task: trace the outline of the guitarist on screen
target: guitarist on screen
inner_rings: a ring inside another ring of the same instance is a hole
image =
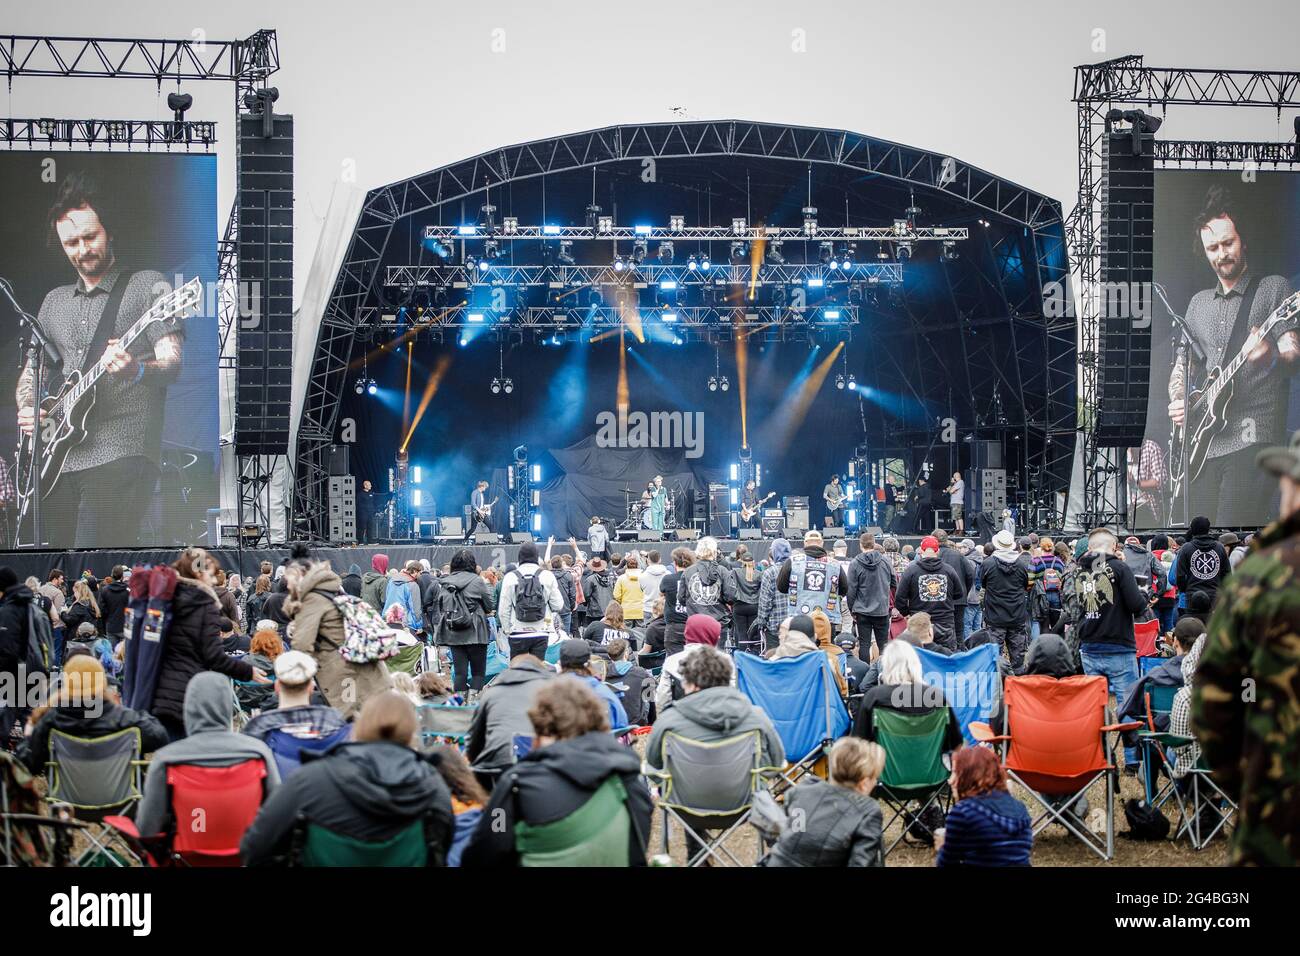
[[[1189,304],[1185,320],[1190,335],[1210,366],[1226,366],[1241,352],[1249,357],[1233,378],[1233,397],[1225,412],[1224,426],[1209,442],[1205,464],[1198,478],[1189,474],[1188,517],[1204,515],[1223,528],[1265,524],[1273,494],[1266,475],[1253,466],[1258,450],[1285,443],[1289,378],[1300,355],[1300,341],[1294,317],[1275,326],[1261,341],[1256,332],[1292,291],[1289,281],[1280,275],[1253,275],[1248,269],[1248,245],[1239,227],[1240,220],[1227,191],[1215,186],[1208,191],[1205,206],[1192,224],[1199,248],[1217,277],[1214,287],[1197,292]],[[1187,375],[1186,360],[1179,360],[1170,375],[1168,412],[1174,424],[1184,428],[1185,442],[1189,436],[1183,390]]]
[[[140,520],[152,500],[159,471],[161,433],[167,386],[180,374],[183,334],[154,324],[127,350],[119,346],[119,338],[171,288],[161,273],[152,270],[128,271],[118,261],[113,220],[97,187],[87,176],[67,175],[48,214],[49,240],[60,247],[78,276],[75,282],[54,288],[45,297],[37,317],[41,328],[60,354],[63,367],[43,369],[42,383],[50,392],[68,373],[89,368],[102,357],[109,373],[98,382],[84,440],[71,448],[42,506],[44,539],[53,547],[118,547],[140,545]],[[33,371],[30,362],[21,374],[16,391],[18,426],[25,436],[33,429]],[[46,476],[46,489],[56,476]]]

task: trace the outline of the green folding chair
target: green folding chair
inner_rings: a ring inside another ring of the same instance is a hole
[[[629,843],[633,820],[627,806],[628,795],[620,777],[612,773],[582,806],[562,819],[545,824],[533,825],[520,821],[515,824],[515,843],[522,867],[627,867],[629,863]]]
[[[117,846],[131,861],[140,862],[138,855],[125,843],[113,828],[104,824],[105,817],[123,814],[142,798],[142,739],[139,727],[132,727],[100,737],[79,737],[54,729],[49,734],[50,760],[45,768],[48,784],[47,802],[53,812],[61,819],[76,819],[92,825],[82,832],[91,845],[77,859],[75,865],[82,866],[94,861],[116,866],[126,865],[112,846]]]
[[[424,820],[417,821],[387,840],[370,842],[340,834],[325,827],[305,820],[298,825],[290,858],[290,865],[306,867],[424,867],[429,862]]]
[[[947,708],[942,708],[918,715],[911,715],[884,708],[875,708],[872,713],[875,740],[886,752],[885,767],[873,795],[886,804],[892,813],[882,829],[883,834],[900,818],[904,821],[901,831],[885,848],[886,857],[915,825],[933,836],[933,829],[922,819],[929,808],[936,807],[945,813],[952,800],[948,784],[949,772],[943,763],[944,746],[949,718]]]

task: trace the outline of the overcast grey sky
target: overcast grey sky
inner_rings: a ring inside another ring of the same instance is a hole
[[[272,80],[282,93],[276,110],[296,115],[296,278],[300,295],[331,193],[350,160],[363,189],[396,180],[502,145],[618,123],[668,121],[675,106],[697,119],[737,118],[843,128],[948,154],[1073,205],[1076,165],[1072,69],[1078,64],[1139,52],[1150,65],[1276,69],[1295,67],[1300,8],[1293,0],[1145,2],[961,2],[889,3],[822,0],[725,2],[441,2],[219,0],[213,3],[61,1],[57,4],[6,4],[3,30],[14,33],[182,38],[202,29],[209,39],[236,39],[264,26],[278,30],[282,69]],[[121,118],[166,117],[166,85],[160,95],[149,81],[23,79],[8,89],[7,115]],[[1292,114],[1261,111],[1182,110],[1171,113],[1162,132],[1176,138],[1290,139]],[[211,82],[185,87],[196,99],[189,118],[217,120],[222,153],[218,222],[224,223],[233,195],[233,86]]]

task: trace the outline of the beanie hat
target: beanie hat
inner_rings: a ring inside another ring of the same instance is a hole
[[[1198,516],[1193,518],[1189,526],[1189,531],[1192,537],[1208,534],[1211,526],[1209,518],[1204,516]]]
[[[718,621],[706,614],[692,614],[686,621],[684,630],[685,644],[705,644],[715,648],[721,636],[721,627]]]
[[[7,566],[0,567],[0,591],[5,591],[18,584],[18,579],[16,574],[13,569]]]
[[[924,551],[931,550],[938,551],[940,547],[937,538],[931,534],[922,539],[920,543],[919,550]]]
[[[61,704],[76,703],[101,698],[105,688],[105,674],[103,666],[97,658],[90,654],[82,654],[66,659],[62,673],[59,700]]]
[[[798,632],[803,634],[811,641],[816,642],[816,631],[814,622],[811,616],[802,614],[792,617],[789,629],[790,632]]]
[[[281,682],[292,687],[298,687],[306,684],[317,674],[317,664],[313,657],[301,651],[290,650],[279,655],[276,659],[274,665],[275,676]]]

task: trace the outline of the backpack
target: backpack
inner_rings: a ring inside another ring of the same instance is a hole
[[[28,674],[37,673],[48,674],[53,664],[53,637],[51,621],[46,613],[37,610],[34,601],[28,604],[27,621],[28,636],[25,651],[25,666]]]
[[[1170,829],[1170,822],[1164,814],[1150,805],[1144,800],[1131,799],[1124,801],[1123,807],[1128,827],[1128,838],[1141,841],[1162,841],[1168,836]]]
[[[462,590],[445,583],[438,598],[438,605],[442,621],[448,629],[458,631],[468,630],[475,627],[476,617],[470,608]]]
[[[369,603],[351,595],[341,593],[333,596],[333,601],[342,618],[345,632],[345,642],[337,648],[340,655],[348,663],[363,664],[385,660],[399,653],[396,633]]]
[[[541,569],[527,577],[516,570],[516,587],[514,597],[514,610],[516,620],[523,623],[534,623],[543,621],[547,608],[545,590],[540,580]]]
[[[1054,566],[1048,566],[1044,571],[1042,578],[1045,591],[1049,593],[1059,593],[1062,588],[1062,575],[1059,569]]]

